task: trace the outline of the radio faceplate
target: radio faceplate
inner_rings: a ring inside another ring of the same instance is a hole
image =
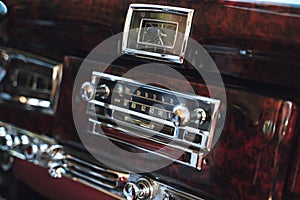
[[[175,161],[199,168],[198,164],[199,158],[210,150],[214,134],[215,125],[219,107],[221,101],[210,98],[191,94],[187,94],[169,90],[157,85],[149,85],[126,78],[94,71],[92,74],[92,81],[83,84],[81,90],[81,95],[83,99],[89,102],[87,111],[90,116],[88,132],[94,134],[103,135],[99,129],[103,125],[120,131],[124,134],[148,140],[158,144],[168,146],[185,152],[185,158],[181,160],[176,159]],[[172,159],[171,155],[162,155],[168,157]],[[139,147],[144,148],[142,143]]]

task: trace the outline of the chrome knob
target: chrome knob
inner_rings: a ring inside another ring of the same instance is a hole
[[[136,200],[140,191],[139,187],[134,183],[133,182],[129,182],[125,184],[123,191],[124,195],[126,199],[127,200]]]
[[[60,161],[64,159],[65,158],[65,154],[61,146],[59,145],[52,145],[48,150],[48,152],[47,152],[49,155],[51,160],[54,161]]]
[[[200,125],[204,123],[206,121],[207,117],[206,111],[204,109],[200,108],[196,109],[192,112],[191,117],[192,120],[190,120],[196,123],[196,124],[200,124]]]
[[[28,136],[26,135],[21,135],[20,140],[21,138],[21,144],[24,145],[28,145],[30,142],[30,140]]]
[[[125,184],[123,191],[124,195],[126,198],[126,200],[143,200],[150,199],[153,191],[153,188],[149,181],[143,178],[140,178],[136,183],[132,182],[129,182]]]
[[[27,159],[28,160],[30,161],[34,159],[37,154],[38,150],[38,146],[36,144],[30,143],[26,148],[24,153]]]
[[[17,134],[16,137],[15,135],[13,140],[14,142],[14,146],[19,146],[21,144],[21,140],[19,136]]]
[[[190,112],[188,108],[184,106],[180,105],[178,105],[174,107],[172,113],[172,119],[171,119],[175,126],[178,127],[184,125],[189,122],[190,118]]]
[[[96,93],[96,97],[101,97],[99,98],[106,99],[110,94],[110,88],[105,84],[100,85],[98,88],[97,86]]]
[[[80,91],[81,98],[85,101],[89,101],[94,98],[96,92],[96,88],[94,84],[90,82],[86,82],[82,84]]]
[[[66,174],[66,171],[64,167],[57,163],[52,163],[54,164],[50,165],[48,172],[51,177],[56,178],[62,178],[63,175]]]
[[[56,178],[61,178],[66,172],[66,170],[64,166],[64,162],[65,154],[61,146],[59,145],[52,145],[46,150],[45,151],[49,156],[47,165],[48,167],[48,171],[51,177]]]

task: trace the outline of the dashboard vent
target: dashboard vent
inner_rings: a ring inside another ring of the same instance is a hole
[[[126,175],[107,169],[101,167],[85,161],[79,158],[75,157],[71,155],[66,155],[66,160],[65,160],[67,168],[68,173],[73,177],[75,177],[82,180],[94,185],[111,189],[115,189],[122,188],[122,179],[126,178]]]
[[[4,100],[24,105],[28,108],[37,108],[45,111],[52,112],[55,110],[58,93],[62,72],[62,65],[52,61],[29,54],[25,52],[21,52],[17,50],[7,49],[2,48],[0,72],[0,98]]]

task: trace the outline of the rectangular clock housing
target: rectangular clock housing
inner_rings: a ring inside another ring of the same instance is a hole
[[[193,14],[193,10],[184,8],[175,7],[144,4],[131,4],[128,11],[125,23],[122,45],[122,50],[124,54],[133,55],[151,59],[156,59],[171,62],[182,64],[183,63],[188,39],[190,32]]]

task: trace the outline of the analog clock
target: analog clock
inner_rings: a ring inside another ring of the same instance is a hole
[[[191,9],[182,8],[166,6],[162,6],[145,4],[131,4],[128,11],[124,29],[124,33],[123,37],[122,46],[123,53],[133,55],[140,56],[151,59],[156,59],[178,63],[183,63],[186,48],[191,26],[191,22],[193,14],[193,10]]]
[[[174,22],[164,21],[160,20],[142,19],[141,23],[141,27],[139,32],[138,43],[142,44],[146,44],[159,47],[166,48],[174,48],[177,32],[178,27],[178,23]]]

